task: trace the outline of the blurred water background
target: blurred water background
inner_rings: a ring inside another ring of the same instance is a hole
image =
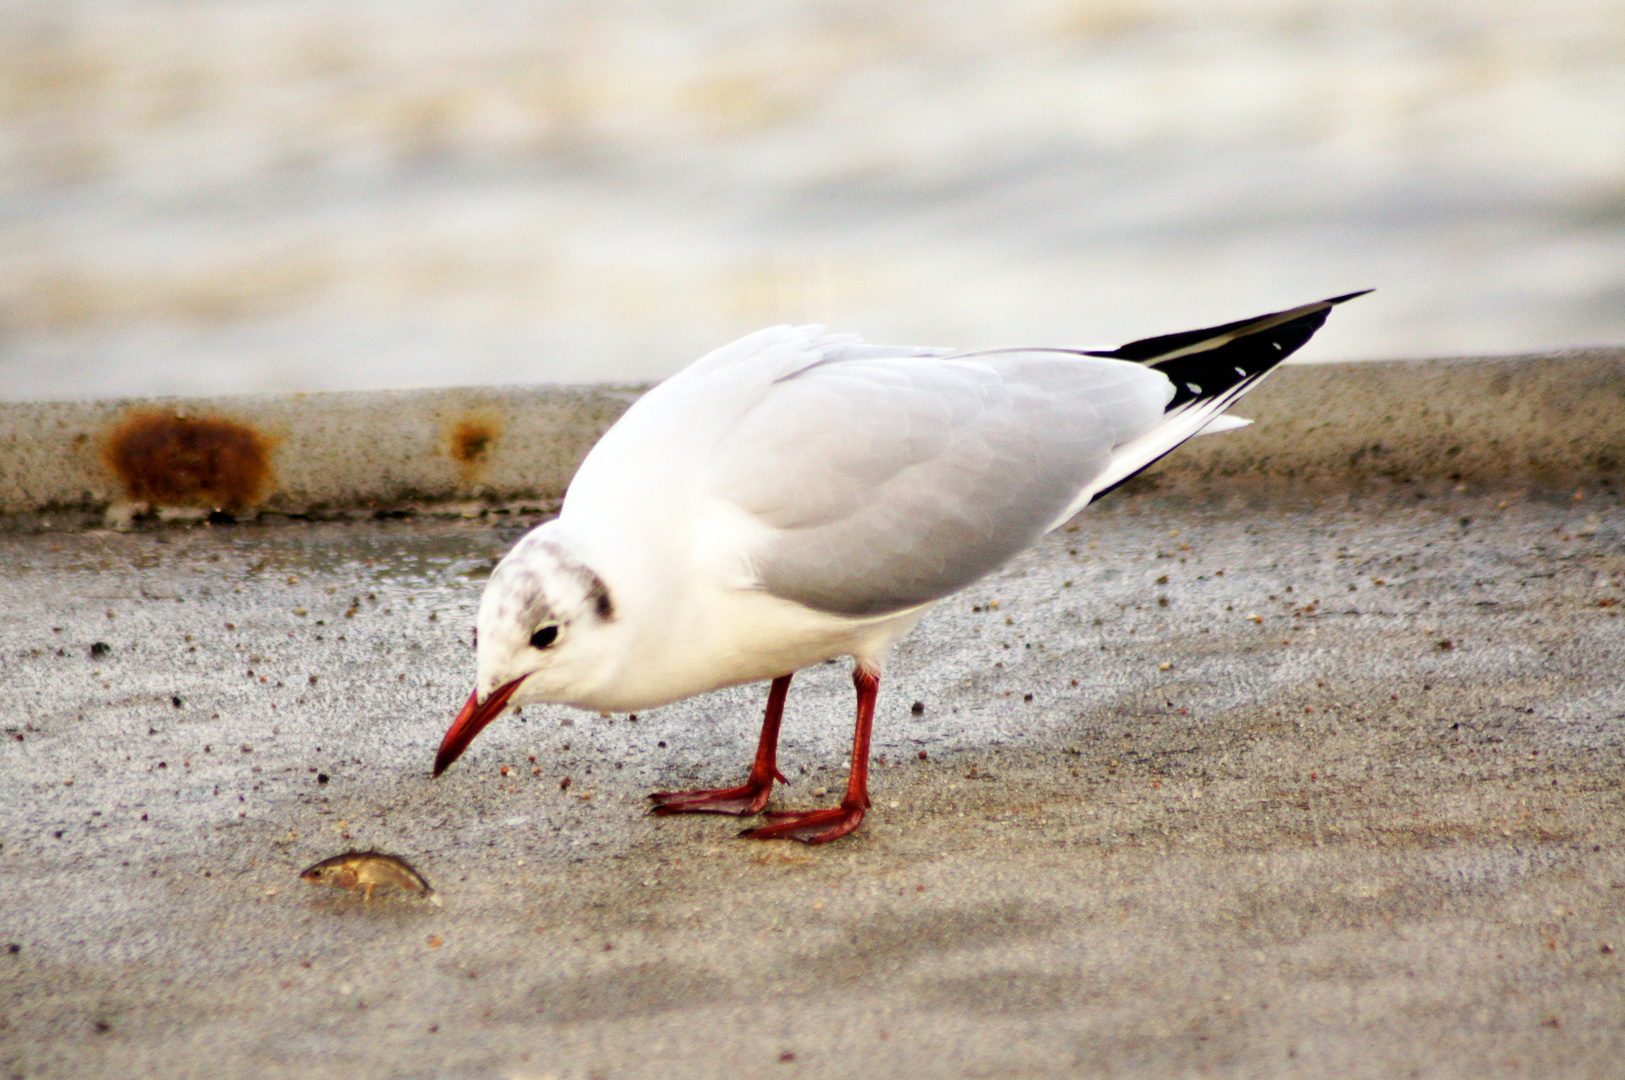
[[[1600,0],[896,0],[659,0],[148,2],[144,0],[0,0],[0,399],[651,379],[746,331],[778,321],[820,321],[882,341],[973,346],[1012,344],[1109,345],[1374,285],[1381,291],[1339,312],[1309,351],[1316,360],[1492,353],[1625,341],[1625,4]]]

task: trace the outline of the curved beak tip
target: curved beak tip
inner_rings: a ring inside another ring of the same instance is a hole
[[[503,710],[524,678],[520,678],[503,685],[489,695],[483,703],[478,700],[478,690],[472,693],[449,727],[437,752],[432,775],[437,778],[458,758],[483,728]]]

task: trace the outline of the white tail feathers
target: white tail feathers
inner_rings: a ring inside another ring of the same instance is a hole
[[[1251,425],[1253,421],[1247,418],[1235,417],[1227,415],[1220,415],[1215,417],[1196,432],[1196,436],[1220,433]]]

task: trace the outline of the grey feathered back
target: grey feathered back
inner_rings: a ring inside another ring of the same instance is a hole
[[[937,599],[975,581],[1033,543],[1058,513],[1109,461],[1114,446],[1156,425],[1173,390],[1166,378],[1145,368],[1065,354],[1034,352],[971,358],[894,357],[824,361],[780,381],[748,411],[717,448],[711,493],[751,513],[772,531],[752,555],[756,574],[768,592],[818,610],[850,616],[881,615]]]

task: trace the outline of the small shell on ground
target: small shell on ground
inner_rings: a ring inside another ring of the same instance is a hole
[[[311,884],[362,892],[365,900],[370,900],[374,889],[399,889],[427,899],[438,906],[440,902],[427,880],[400,857],[370,850],[346,852],[320,861],[302,871],[300,877]]]

